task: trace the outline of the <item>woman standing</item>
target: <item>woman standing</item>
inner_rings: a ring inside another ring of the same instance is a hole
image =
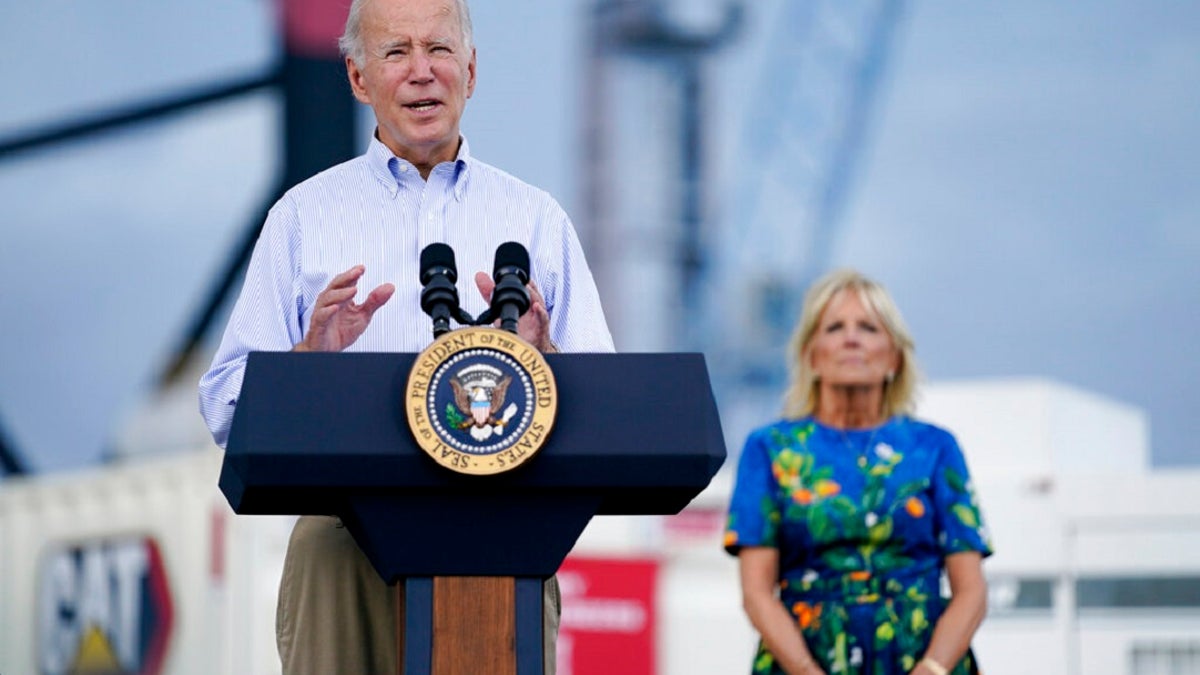
[[[807,293],[803,311],[789,347],[790,381],[782,420],[751,432],[741,456],[725,539],[726,551],[738,557],[744,609],[762,639],[753,666],[753,674],[956,675],[979,672],[969,644],[986,611],[986,589],[981,560],[992,553],[963,456],[951,433],[910,417],[917,374],[912,339],[887,291],[855,271],[840,270],[818,281]],[[941,597],[940,580],[943,570],[949,581],[950,599]]]

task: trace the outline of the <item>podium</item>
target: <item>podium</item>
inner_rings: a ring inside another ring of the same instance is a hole
[[[405,385],[416,355],[395,353],[250,353],[220,476],[220,487],[236,514],[338,515],[385,582],[405,585],[403,608],[398,606],[397,628],[401,675],[447,675],[482,672],[542,675],[542,582],[554,574],[594,515],[663,515],[678,513],[708,484],[726,458],[725,445],[704,359],[700,354],[545,354],[557,382],[559,401],[553,429],[537,456],[510,472],[488,476],[463,475],[439,466],[417,446],[407,426],[404,407]]]

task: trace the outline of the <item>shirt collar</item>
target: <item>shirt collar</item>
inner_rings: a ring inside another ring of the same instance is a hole
[[[394,197],[405,183],[402,179],[406,172],[415,172],[415,168],[410,162],[396,157],[392,151],[374,135],[370,142],[366,155],[369,164],[373,172],[379,180],[389,187]],[[462,201],[470,173],[471,158],[468,141],[464,135],[460,135],[461,143],[454,163],[452,183],[455,200]]]

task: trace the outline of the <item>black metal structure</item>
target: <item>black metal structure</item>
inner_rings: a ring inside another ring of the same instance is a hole
[[[191,361],[243,274],[268,211],[287,189],[324,169],[353,157],[356,151],[355,124],[355,102],[349,91],[344,64],[341,59],[321,58],[286,53],[276,81],[284,99],[285,120],[282,137],[283,168],[272,190],[265,195],[244,229],[245,234],[212,285],[205,301],[199,309],[162,374],[160,384],[166,386],[172,384]]]
[[[4,428],[0,425],[0,469],[2,469],[3,475],[21,475],[27,473],[27,468],[16,452],[10,445],[6,434]]]
[[[611,174],[608,155],[611,144],[605,63],[615,56],[630,55],[662,64],[673,73],[679,92],[679,219],[681,226],[678,263],[681,277],[682,307],[699,307],[700,285],[707,266],[703,182],[705,177],[704,60],[737,37],[743,24],[744,4],[729,2],[718,26],[705,31],[692,30],[673,24],[663,0],[599,0],[592,8],[584,112],[584,148],[585,219],[591,247],[602,259],[621,249],[619,243],[602,241],[606,232],[613,232],[607,211],[613,193],[607,182]],[[686,326],[689,318],[683,315],[677,325]],[[683,330],[689,336],[695,331]]]
[[[294,40],[286,26],[311,9],[303,0],[285,0],[279,29],[284,35],[282,57],[269,72],[218,83],[188,91],[25,131],[0,140],[0,163],[48,148],[61,146],[141,124],[155,122],[202,107],[265,91],[278,93],[283,101],[284,119],[280,137],[283,167],[258,206],[248,217],[244,236],[231,252],[190,324],[183,331],[180,343],[161,372],[158,385],[165,388],[175,383],[197,352],[243,274],[267,211],[289,187],[326,168],[356,155],[356,107],[347,82],[344,63],[333,40],[314,48],[311,38]],[[11,474],[27,470],[14,450],[0,439],[0,465]],[[330,19],[344,22],[344,15]]]

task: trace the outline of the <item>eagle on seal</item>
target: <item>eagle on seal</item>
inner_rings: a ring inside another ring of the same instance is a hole
[[[464,385],[458,378],[450,378],[454,394],[455,404],[466,418],[459,427],[463,429],[473,426],[478,429],[504,425],[508,419],[498,419],[497,416],[505,403],[507,389],[512,380],[511,376],[505,376],[498,382],[483,380]]]

